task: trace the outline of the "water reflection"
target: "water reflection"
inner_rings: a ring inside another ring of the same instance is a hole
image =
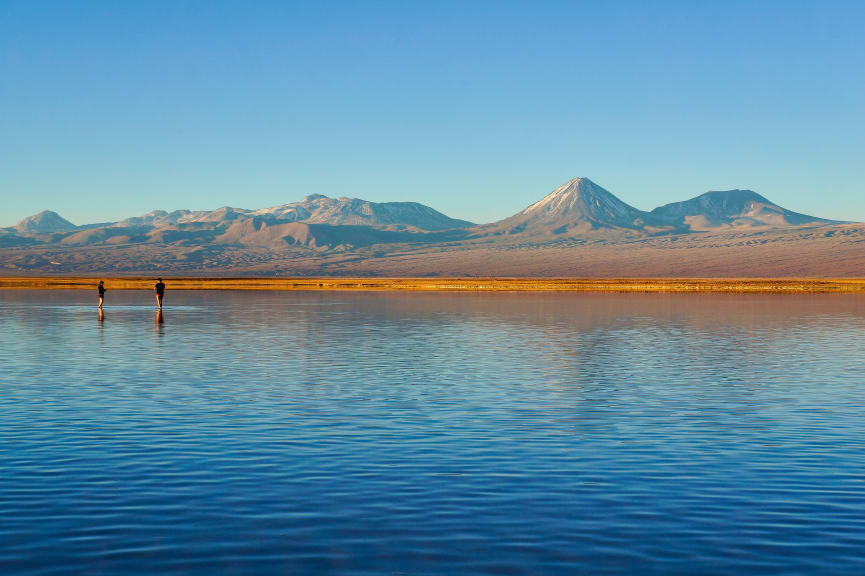
[[[865,380],[865,298],[855,296],[622,295],[262,293],[172,292],[172,329],[163,332],[164,311],[152,312],[152,292],[116,292],[102,345],[94,347],[90,292],[0,293],[0,470],[0,564],[14,574],[105,573],[143,574],[306,573],[572,574],[577,573],[859,573],[864,562]]]

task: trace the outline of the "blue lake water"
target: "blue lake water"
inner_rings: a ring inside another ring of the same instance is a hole
[[[170,292],[162,318],[157,318],[150,293],[109,291],[103,319],[98,318],[93,291],[0,291],[0,574],[425,574],[863,574],[865,566],[865,297],[859,296]]]

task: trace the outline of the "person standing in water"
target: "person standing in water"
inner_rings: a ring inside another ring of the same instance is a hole
[[[156,300],[159,308],[161,309],[163,306],[163,298],[164,294],[165,286],[161,278],[158,278],[158,282],[155,284]]]
[[[98,308],[101,309],[103,305],[106,289],[104,286],[104,281],[100,281],[98,287],[99,300],[98,304]]]

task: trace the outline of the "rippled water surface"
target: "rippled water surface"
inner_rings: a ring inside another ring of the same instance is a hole
[[[865,573],[865,298],[857,296],[308,293],[168,292],[164,317],[157,318],[150,293],[110,291],[101,322],[91,292],[5,291],[0,293],[0,568],[3,574],[358,574]]]

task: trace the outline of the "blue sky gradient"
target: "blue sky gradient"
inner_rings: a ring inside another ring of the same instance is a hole
[[[574,176],[586,176],[641,210],[692,197],[710,189],[751,188],[787,208],[830,218],[865,221],[865,2],[692,2],[215,2],[65,2],[0,0],[0,227],[44,209],[53,209],[77,224],[117,219],[158,209],[211,209],[226,205],[257,208],[298,200],[311,193],[389,201],[417,200],[458,218],[487,223],[514,213]]]

